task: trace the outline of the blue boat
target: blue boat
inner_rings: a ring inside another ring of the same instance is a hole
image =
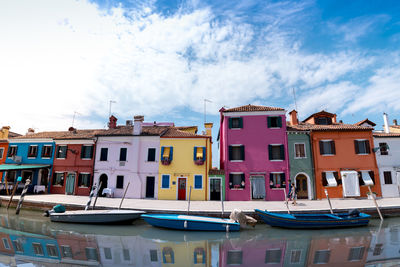
[[[346,213],[324,214],[312,214],[308,213],[296,214],[286,214],[276,213],[255,209],[256,214],[267,224],[274,226],[285,228],[306,229],[315,229],[332,228],[347,227],[364,226],[368,225],[370,219],[370,215],[363,213],[361,213],[356,210]]]
[[[148,223],[153,226],[171,229],[181,230],[202,231],[224,231],[228,232],[240,230],[240,224],[231,220],[219,218],[211,217],[189,215],[169,214],[144,214],[140,216]]]

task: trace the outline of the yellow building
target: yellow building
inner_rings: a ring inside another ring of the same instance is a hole
[[[200,135],[196,134],[197,128],[194,132],[194,127],[173,127],[166,131],[160,138],[161,153],[160,153],[159,178],[158,199],[171,200],[188,200],[191,187],[191,200],[207,200],[208,192],[208,170],[212,168],[211,153],[211,123],[206,123],[206,135]]]

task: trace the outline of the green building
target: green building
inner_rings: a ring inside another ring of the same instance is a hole
[[[216,169],[210,169],[209,172],[209,181],[208,200],[221,200],[221,196],[223,201],[224,199],[225,201],[225,174],[224,170]]]

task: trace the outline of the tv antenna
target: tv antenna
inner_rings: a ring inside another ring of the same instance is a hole
[[[75,126],[74,125],[74,123],[76,115],[83,115],[79,113],[80,112],[74,111],[72,122],[71,127]]]
[[[212,101],[207,99],[204,99],[204,123],[208,122],[206,120],[206,104],[207,102],[212,103]]]
[[[109,116],[108,117],[112,116],[111,115],[111,111],[112,103],[116,103],[116,101],[112,100],[110,100],[109,103]]]
[[[295,88],[293,87],[292,89],[294,101],[295,106],[295,110],[298,111],[297,106],[296,96],[295,92]]]

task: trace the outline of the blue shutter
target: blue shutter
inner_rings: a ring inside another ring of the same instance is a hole
[[[164,159],[163,158],[164,150],[164,146],[162,146],[161,149],[161,159],[160,160]]]
[[[197,147],[195,146],[193,150],[193,160],[195,161],[197,159],[196,156],[197,151]]]
[[[195,175],[195,189],[201,189],[202,187],[202,176],[200,175]]]
[[[203,151],[203,156],[202,160],[205,161],[206,159],[206,147],[202,147]]]
[[[169,188],[169,176],[167,175],[162,175],[162,188]]]
[[[173,159],[173,148],[171,145],[170,149],[170,153],[169,158],[171,162]]]

